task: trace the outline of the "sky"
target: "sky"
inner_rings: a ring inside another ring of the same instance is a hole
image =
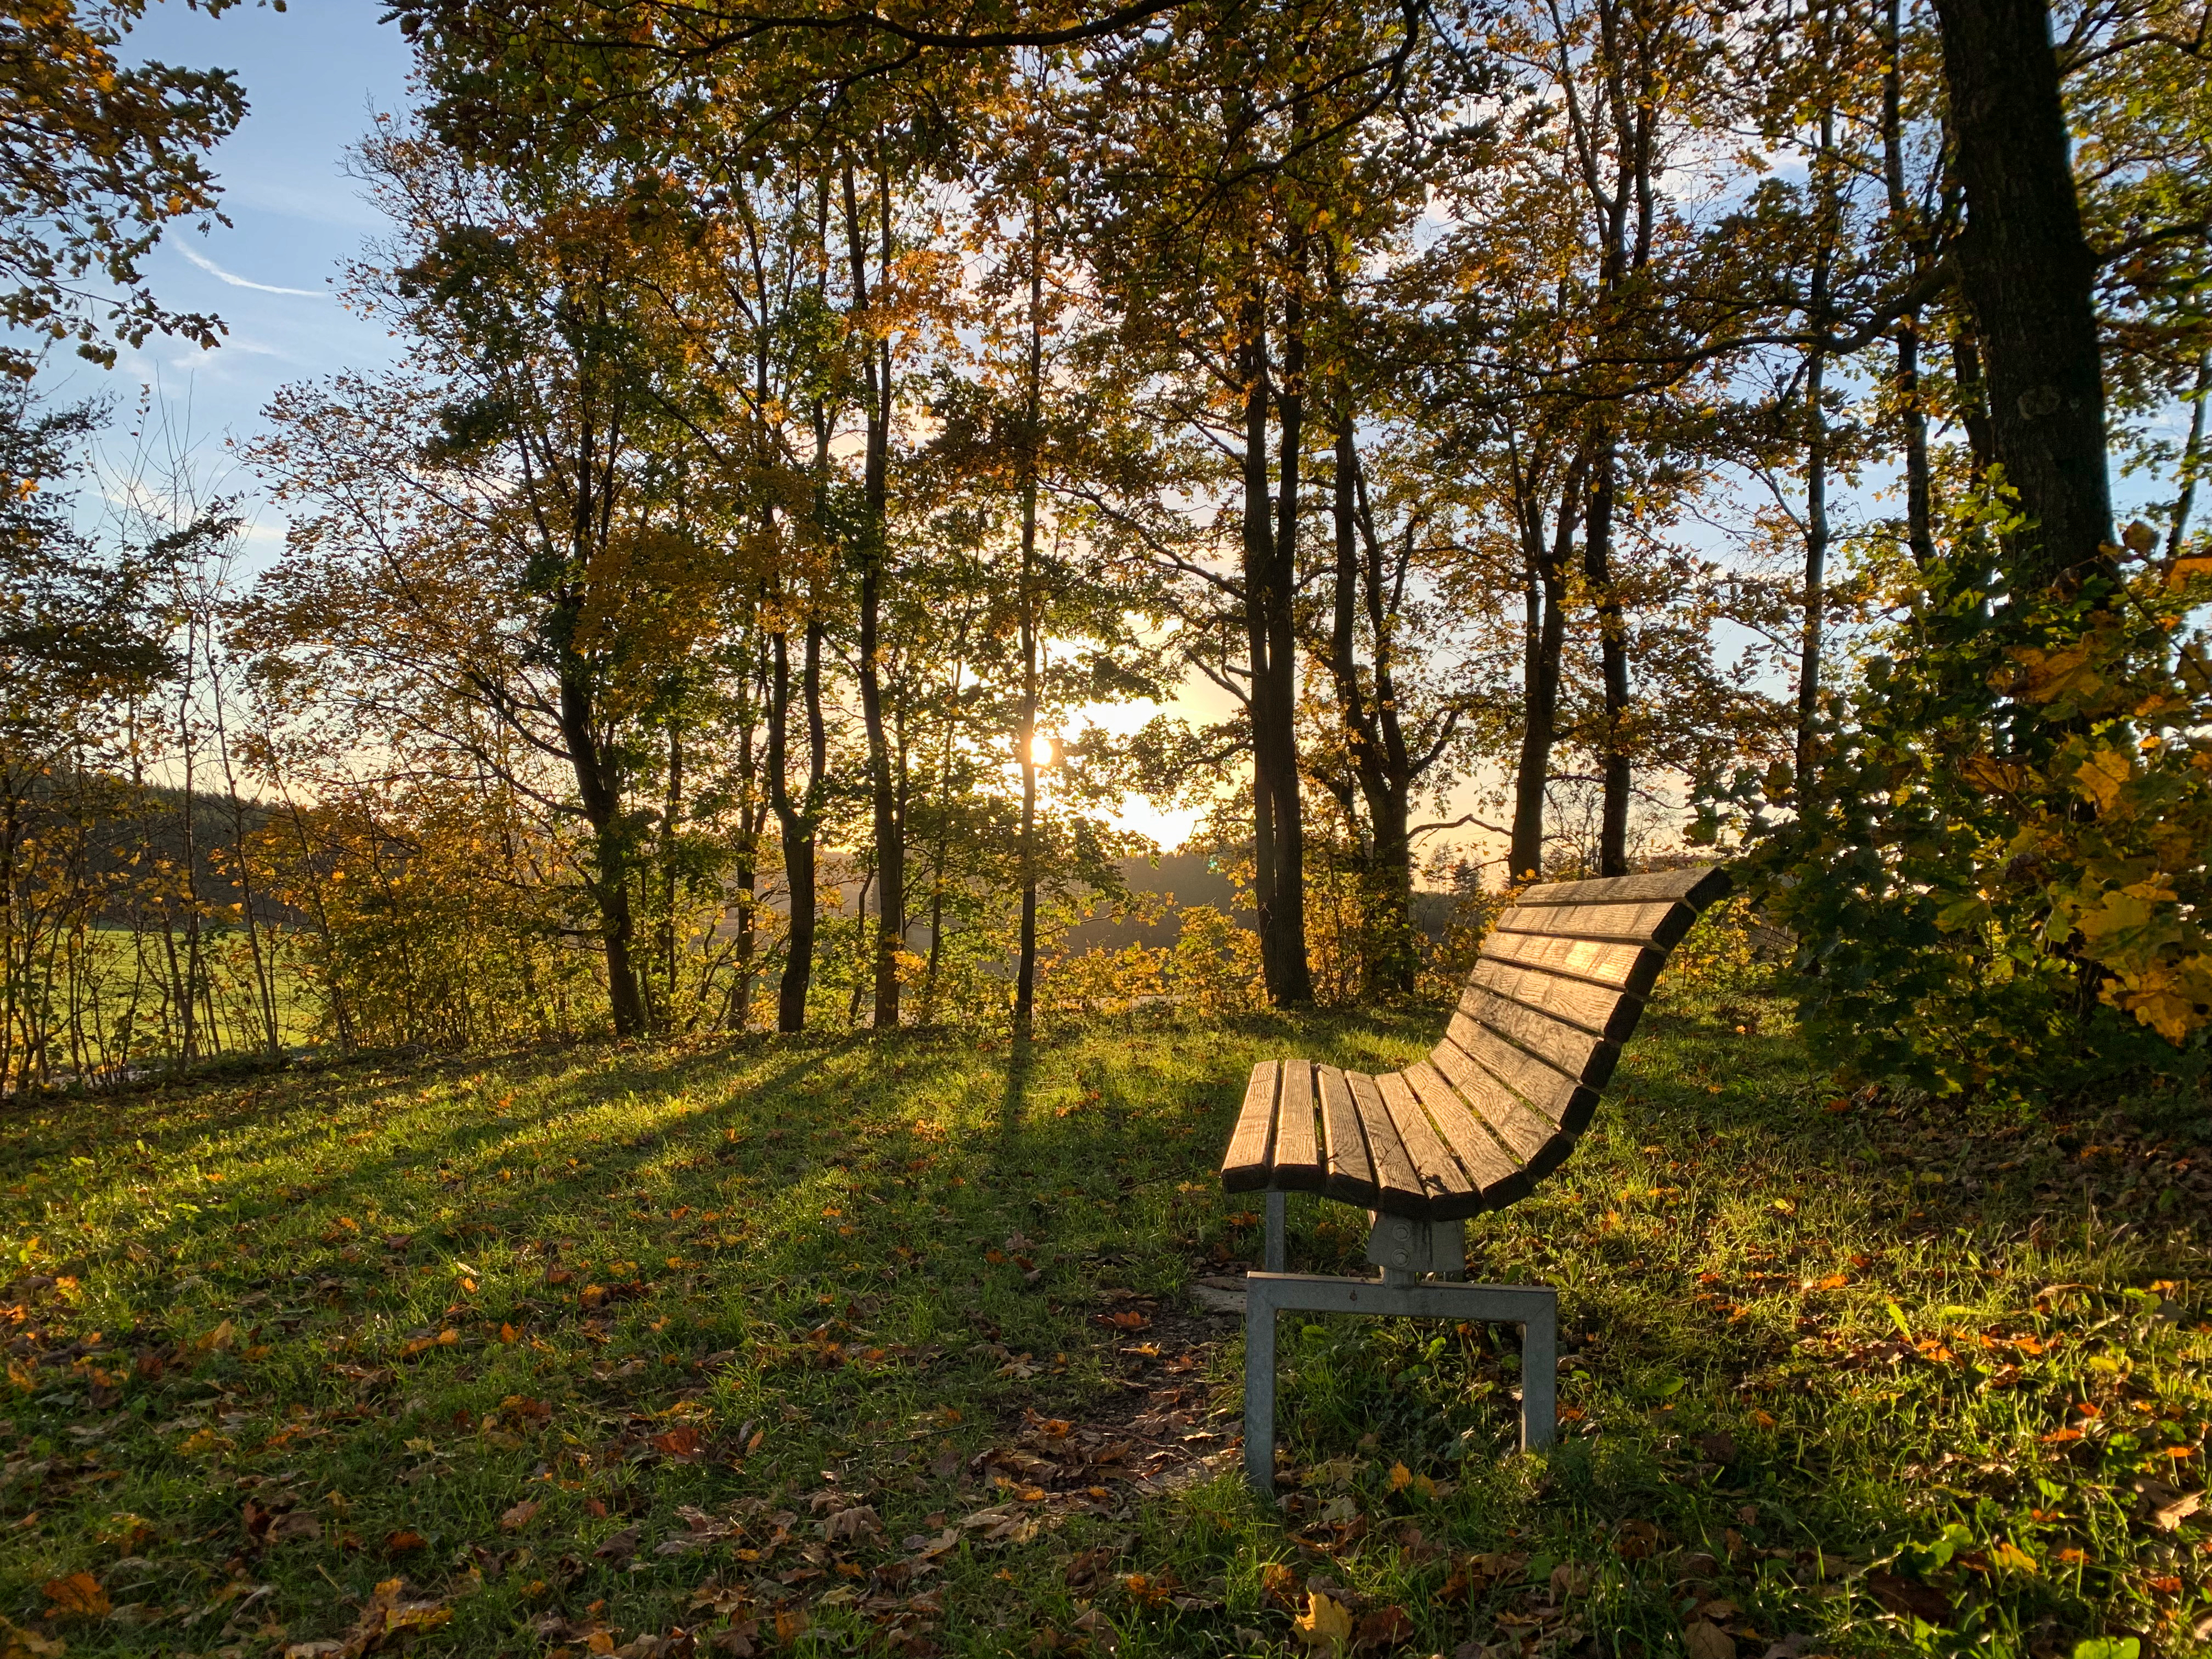
[[[343,170],[345,152],[369,126],[371,107],[394,110],[406,103],[409,57],[395,27],[379,26],[380,0],[294,0],[288,12],[243,6],[216,19],[169,0],[153,6],[125,48],[134,56],[193,67],[224,67],[239,74],[250,105],[245,121],[210,157],[231,225],[201,234],[187,222],[173,222],[145,265],[153,292],[170,309],[214,312],[228,326],[227,342],[213,352],[161,335],[123,353],[113,371],[59,356],[44,380],[60,397],[110,398],[123,415],[148,391],[166,412],[171,435],[188,438],[207,469],[223,470],[222,443],[258,430],[258,411],[279,386],[349,368],[374,368],[392,360],[385,330],[345,312],[334,295],[343,266],[378,230],[381,221]]]

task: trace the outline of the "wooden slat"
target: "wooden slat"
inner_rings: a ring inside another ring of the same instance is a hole
[[[1374,1082],[1401,1143],[1418,1171],[1424,1191],[1433,1205],[1438,1200],[1474,1200],[1475,1208],[1480,1208],[1480,1193],[1431,1121],[1405,1078],[1397,1073],[1376,1077]],[[1437,1219],[1452,1219],[1451,1215],[1438,1213]]]
[[[1681,901],[1701,911],[1731,890],[1734,883],[1725,867],[1705,866],[1632,876],[1547,884],[1531,888],[1517,896],[1516,902],[1526,905],[1563,905]]]
[[[1548,907],[1517,906],[1503,913],[1494,924],[1495,931],[1551,937],[1606,939],[1672,949],[1694,924],[1699,913],[1685,903],[1669,902],[1645,904],[1601,904]]]
[[[1576,1135],[1587,1127],[1599,1097],[1597,1087],[1579,1083],[1512,1045],[1485,1028],[1455,1017],[1447,1038],[1516,1094],[1549,1128]]]
[[[1477,962],[1469,982],[1615,1042],[1625,1042],[1633,1030],[1643,1010],[1643,1001],[1611,990],[1536,969],[1529,969],[1486,958]]]
[[[1501,1081],[1449,1037],[1431,1050],[1431,1061],[1454,1087],[1473,1112],[1523,1165],[1534,1160],[1561,1131],[1534,1112]]]
[[[1463,993],[1448,1033],[1466,1047],[1458,1028],[1469,1022],[1479,1024],[1528,1051],[1570,1079],[1601,1090],[1613,1071],[1620,1054],[1619,1046],[1496,994],[1480,985],[1469,985]]]
[[[1428,1061],[1419,1061],[1401,1073],[1475,1184],[1486,1206],[1495,1207],[1516,1201],[1531,1188],[1520,1159],[1515,1158],[1475,1116],[1446,1079]]]
[[[1493,932],[1485,940],[1482,953],[1486,958],[1585,980],[1639,998],[1647,996],[1667,958],[1664,951],[1623,944]]]
[[[1262,1188],[1268,1185],[1277,1100],[1282,1066],[1277,1061],[1265,1061],[1254,1067],[1240,1114],[1222,1162],[1220,1175],[1224,1191],[1244,1191]]]
[[[1324,1172],[1316,1131],[1311,1062],[1299,1060],[1283,1062],[1271,1185],[1290,1190],[1320,1191],[1324,1186]]]
[[[1420,1173],[1404,1144],[1372,1077],[1349,1072],[1345,1076],[1363,1128],[1372,1164],[1376,1197],[1375,1208],[1387,1213],[1421,1216],[1426,1213],[1428,1194]]]
[[[1326,1195],[1372,1208],[1376,1192],[1374,1170],[1361,1127],[1358,1109],[1340,1068],[1318,1065],[1314,1068],[1327,1154],[1325,1176],[1322,1188]]]

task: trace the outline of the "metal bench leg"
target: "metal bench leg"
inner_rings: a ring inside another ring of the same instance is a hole
[[[1265,1222],[1263,1248],[1264,1271],[1279,1273],[1286,1271],[1286,1195],[1282,1190],[1269,1190],[1265,1196]]]
[[[1533,1311],[1522,1327],[1521,1442],[1522,1450],[1539,1450],[1553,1445],[1556,1435],[1557,1349],[1557,1302],[1549,1301]]]
[[[1540,1450],[1553,1444],[1556,1431],[1557,1295],[1551,1288],[1413,1280],[1405,1269],[1393,1269],[1381,1280],[1270,1273],[1248,1273],[1243,1434],[1245,1469],[1249,1485],[1264,1495],[1274,1491],[1277,1314],[1286,1310],[1517,1324],[1523,1331],[1521,1438],[1523,1449]]]
[[[1274,1489],[1274,1433],[1277,1309],[1271,1287],[1263,1286],[1247,1275],[1245,1377],[1243,1427],[1245,1467],[1249,1483],[1261,1494],[1272,1494]],[[1282,1194],[1269,1194],[1271,1207],[1279,1218]],[[1279,1246],[1279,1229],[1270,1233],[1270,1254]]]

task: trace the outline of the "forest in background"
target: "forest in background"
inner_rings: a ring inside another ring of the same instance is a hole
[[[1157,1000],[1215,1008],[1443,998],[1481,919],[1480,871],[1432,871],[1471,901],[1439,941],[1414,923],[1427,838],[1477,826],[1506,848],[1488,884],[1620,870],[1691,838],[1740,854],[1764,914],[1793,937],[1808,1032],[1848,1069],[1956,1091],[2011,1069],[2194,1066],[2212,1006],[2203,852],[2212,842],[2212,681],[2194,625],[2212,568],[2193,517],[2207,386],[2205,15],[2170,0],[2059,9],[1996,0],[1706,5],[1676,0],[1139,4],[1092,15],[996,5],[781,19],[646,0],[412,1],[393,15],[417,52],[419,107],[378,116],[352,167],[390,225],[348,272],[347,297],[405,343],[403,367],[289,387],[240,454],[289,524],[282,556],[248,565],[238,506],[147,445],[94,526],[72,498],[103,411],[15,398],[5,420],[6,708],[0,715],[0,1081],[30,1083],[285,1041],[291,1024],[346,1045],[1073,1018]],[[82,204],[76,255],[126,295],[107,313],[24,256],[10,319],[99,356],[111,333],[218,331],[153,305],[133,264],[167,221],[214,207],[204,155],[244,110],[234,81],[153,65],[98,143],[46,132],[78,170],[15,176],[12,223]],[[1170,946],[1056,951],[1077,918],[1128,892],[1129,797],[1206,811],[1192,844],[1239,884],[1254,923],[1194,908]],[[174,827],[119,851],[155,784]],[[1092,717],[1131,702],[1170,710],[1124,738]],[[1228,711],[1211,724],[1174,711],[1194,684]],[[2115,530],[2107,466],[2138,510]]]

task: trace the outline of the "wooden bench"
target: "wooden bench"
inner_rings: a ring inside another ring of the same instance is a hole
[[[1565,1160],[1586,1126],[1670,951],[1732,884],[1724,869],[1705,866],[1528,889],[1494,923],[1443,1039],[1423,1062],[1377,1077],[1302,1060],[1266,1061],[1255,1069],[1220,1170],[1225,1190],[1266,1194],[1264,1270],[1246,1275],[1247,1366],[1243,1430],[1248,1478],[1262,1490],[1273,1490],[1275,1314],[1283,1310],[1342,1311],[1517,1323],[1523,1328],[1522,1439],[1525,1448],[1549,1445],[1555,1430],[1556,1294],[1550,1288],[1446,1283],[1464,1272],[1464,1219],[1516,1202]],[[1369,1260],[1382,1270],[1379,1281],[1285,1273],[1285,1194],[1293,1191],[1314,1192],[1370,1211]]]

